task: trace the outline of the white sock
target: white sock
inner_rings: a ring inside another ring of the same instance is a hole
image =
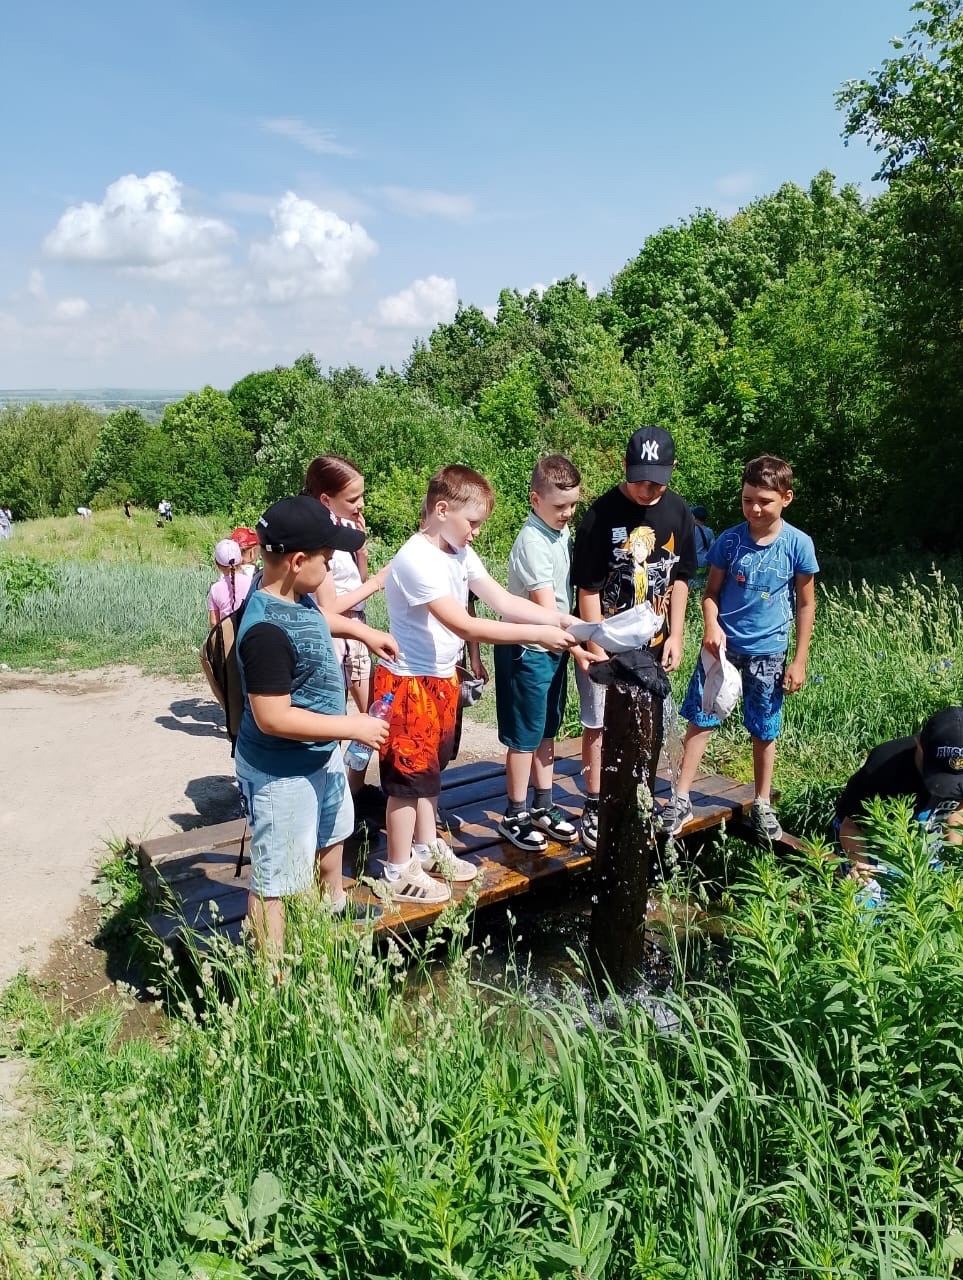
[[[384,867],[384,878],[389,881],[395,882],[400,879],[402,870],[405,864],[396,864],[386,860]]]
[[[332,914],[340,914],[344,912],[348,901],[346,893],[337,901],[332,901],[330,907]]]
[[[412,853],[420,858],[427,856],[431,851],[431,845],[427,843],[414,842],[412,848]]]
[[[676,799],[688,803],[690,799],[689,793],[676,792]]]

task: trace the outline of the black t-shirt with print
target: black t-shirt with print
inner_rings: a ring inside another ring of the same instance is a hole
[[[586,511],[575,535],[570,576],[574,588],[599,593],[604,618],[649,600],[658,615],[665,616],[673,584],[679,579],[688,580],[697,570],[693,518],[687,504],[677,493],[667,490],[656,504],[646,507],[634,502],[617,486],[600,496]]]

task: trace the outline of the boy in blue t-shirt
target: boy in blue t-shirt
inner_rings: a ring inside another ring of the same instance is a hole
[[[366,537],[361,530],[335,523],[323,503],[305,495],[279,500],[257,522],[264,566],[260,587],[250,593],[235,641],[244,700],[235,756],[237,780],[246,804],[251,834],[251,882],[247,914],[258,944],[272,956],[282,948],[284,933],[284,897],[307,891],[315,880],[335,913],[348,906],[341,878],[343,841],[354,830],[354,814],[339,741],[354,738],[378,749],[388,736],[388,724],[365,714],[344,715],[344,680],[331,643],[332,632],[360,639],[385,659],[398,656],[393,638],[352,619],[322,613],[311,597],[325,579],[334,550],[357,551]]]
[[[781,827],[770,801],[777,738],[781,729],[783,694],[796,692],[804,686],[815,613],[814,575],[819,570],[811,537],[783,521],[782,514],[793,498],[793,476],[790,464],[769,454],[748,461],[743,472],[742,507],[747,521],[720,534],[708,551],[709,572],[703,597],[704,647],[716,657],[724,640],[726,658],[741,672],[743,685],[743,721],[752,738],[755,793],[751,821],[759,837],[773,841],[782,837]],[[670,834],[681,832],[693,815],[689,795],[711,733],[721,722],[702,710],[704,673],[701,661],[696,664],[680,713],[689,723],[675,796],[660,812],[661,827]],[[795,649],[792,661],[786,664],[790,628],[795,619]]]

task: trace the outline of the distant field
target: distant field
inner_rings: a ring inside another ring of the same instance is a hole
[[[179,400],[187,393],[179,390],[128,388],[63,389],[45,388],[15,389],[0,389],[0,408],[12,405],[41,404],[81,404],[97,412],[110,413],[122,408],[130,407],[139,409],[147,420],[160,420],[165,405]]]

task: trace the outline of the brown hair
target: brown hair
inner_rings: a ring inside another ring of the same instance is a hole
[[[793,489],[793,474],[791,466],[784,460],[775,456],[763,454],[747,462],[743,470],[742,483],[755,487],[775,490],[783,494]]]
[[[441,467],[429,479],[426,497],[422,506],[421,517],[422,523],[438,502],[445,501],[454,506],[462,507],[474,502],[484,507],[486,519],[490,514],[495,502],[495,494],[488,480],[476,470],[457,464]]]
[[[354,479],[362,474],[357,466],[349,460],[338,455],[322,455],[314,459],[309,465],[306,472],[303,493],[319,500],[323,494],[332,497],[342,491]]]
[[[529,488],[536,493],[544,494],[552,485],[561,490],[567,490],[577,487],[581,484],[581,475],[577,468],[569,459],[558,453],[540,458],[534,467]]]

